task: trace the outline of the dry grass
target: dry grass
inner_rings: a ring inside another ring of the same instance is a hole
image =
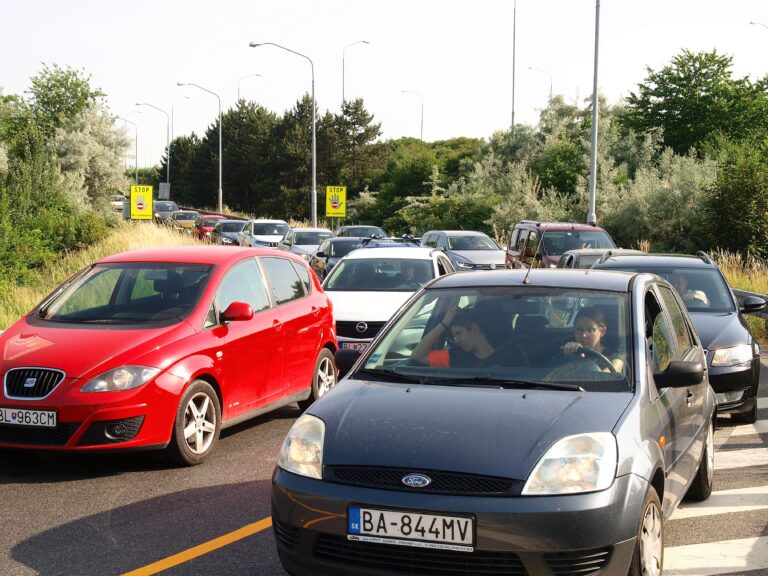
[[[738,253],[733,253],[722,251],[715,251],[712,256],[726,277],[729,283],[734,288],[768,295],[768,263],[750,256],[744,257]],[[747,320],[754,335],[763,343],[768,342],[768,327],[765,320],[759,317],[747,315]]]
[[[189,235],[183,235],[166,227],[144,222],[126,222],[120,224],[107,238],[82,251],[66,254],[59,260],[37,274],[35,280],[28,286],[13,286],[8,290],[0,294],[0,330],[7,328],[32,308],[59,284],[75,273],[99,258],[124,251],[163,246],[194,245],[200,243]]]

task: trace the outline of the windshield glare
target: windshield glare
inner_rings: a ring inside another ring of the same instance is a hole
[[[471,235],[473,236],[456,236],[448,238],[448,245],[449,249],[458,251],[479,250],[499,250],[499,248],[488,236]]]
[[[380,291],[384,292],[399,291],[413,292],[434,278],[433,264],[431,259],[374,258],[343,260],[334,268],[323,287],[325,291]]]
[[[511,380],[521,383],[542,382],[579,385],[588,391],[629,391],[632,359],[629,301],[627,294],[601,291],[514,286],[434,289],[422,293],[395,322],[380,342],[366,354],[364,378],[375,379],[375,370],[387,370],[419,378],[426,383],[435,379],[471,379],[474,386],[484,378]],[[580,348],[581,353],[569,353],[568,348]]]
[[[544,233],[543,244],[544,250],[547,254],[554,255],[562,254],[569,250],[593,248],[614,248],[614,244],[606,232],[598,230],[583,230],[549,231],[549,230]]]
[[[38,317],[50,321],[83,324],[141,324],[177,321],[187,316],[196,306],[207,284],[213,269],[213,265],[162,263],[137,263],[100,264],[93,267],[77,279],[58,296],[38,311]]]

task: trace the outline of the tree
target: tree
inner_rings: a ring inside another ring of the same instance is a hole
[[[663,143],[679,154],[687,154],[693,148],[698,150],[711,136],[720,131],[730,136],[738,137],[756,130],[764,133],[768,127],[768,97],[765,79],[754,84],[747,78],[733,79],[731,73],[732,57],[720,55],[715,51],[694,53],[684,49],[681,54],[673,58],[671,64],[656,72],[647,67],[648,75],[643,83],[639,84],[637,92],[632,92],[627,99],[622,121],[625,126],[640,133],[655,129],[663,130]]]

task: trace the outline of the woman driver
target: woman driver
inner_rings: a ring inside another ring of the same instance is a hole
[[[567,343],[562,347],[562,352],[566,357],[575,355],[584,347],[598,352],[609,359],[616,372],[621,374],[625,363],[615,353],[604,346],[601,341],[607,330],[607,326],[603,312],[595,307],[587,307],[579,311],[576,316],[573,327],[575,340]],[[609,371],[606,367],[605,371]]]

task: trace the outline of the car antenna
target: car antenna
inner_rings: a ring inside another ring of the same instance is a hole
[[[541,243],[543,238],[540,237],[533,259],[535,263],[539,261],[541,257],[540,253]],[[533,264],[531,264],[528,269],[523,280],[522,284],[529,284],[529,277],[530,273],[533,268]]]

